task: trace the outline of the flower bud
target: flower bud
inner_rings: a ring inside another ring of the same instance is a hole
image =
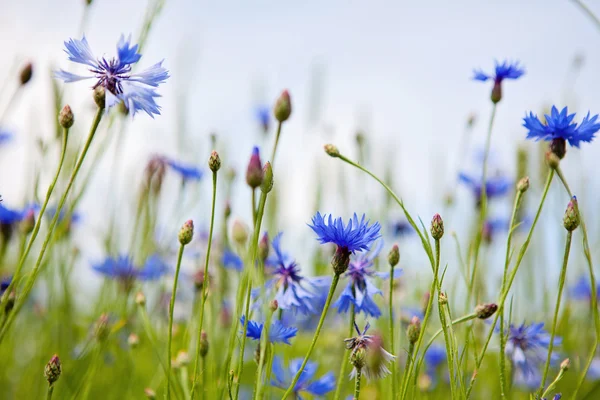
[[[274,299],[270,301],[269,305],[269,309],[273,312],[277,311],[278,307],[278,301],[275,299]]]
[[[132,348],[137,348],[139,344],[139,337],[137,334],[133,333],[131,333],[128,337],[128,345]]]
[[[420,319],[416,316],[413,316],[413,317],[407,329],[407,334],[409,341],[411,344],[415,344],[417,342],[420,335],[421,329],[421,323]]]
[[[224,215],[225,219],[227,219],[231,216],[232,208],[231,210],[231,205],[229,201],[226,201],[224,208]]]
[[[204,271],[200,268],[198,271],[194,273],[193,278],[194,286],[197,291],[202,291],[205,279]]]
[[[490,317],[497,311],[498,307],[496,304],[492,303],[489,303],[485,304],[481,304],[477,306],[476,307],[474,311],[478,319],[486,319]]]
[[[9,292],[11,293],[5,293],[4,296],[7,296],[4,310],[6,314],[10,313],[14,306],[16,299],[16,292],[17,291],[13,290]]]
[[[264,166],[263,169],[263,174],[264,178],[262,183],[261,186],[261,191],[264,193],[268,193],[272,190],[273,186],[273,172],[272,168],[271,163],[267,161]]]
[[[338,149],[335,145],[331,144],[326,144],[324,147],[325,152],[330,156],[335,158],[340,156],[339,150]]]
[[[570,360],[568,357],[561,362],[560,367],[561,370],[566,371],[570,368]]]
[[[105,89],[103,86],[99,86],[94,89],[93,95],[94,101],[98,108],[103,109],[105,108]]]
[[[528,189],[530,185],[530,182],[529,177],[524,177],[520,179],[517,185],[517,190],[522,193],[526,192]]]
[[[443,221],[440,215],[439,214],[435,214],[432,219],[431,225],[431,229],[430,229],[432,237],[436,240],[440,240],[443,236],[444,232],[444,226]]]
[[[188,365],[190,362],[190,358],[187,352],[183,350],[182,350],[180,351],[179,351],[176,357],[176,364],[180,367],[182,367]]]
[[[140,291],[136,293],[135,298],[135,303],[140,306],[145,306],[146,302],[146,298],[143,292]]]
[[[438,295],[438,301],[439,305],[445,305],[448,303],[448,299],[446,293],[442,292],[441,291]]]
[[[260,157],[259,149],[255,146],[252,153],[250,160],[248,164],[246,175],[246,181],[249,186],[254,189],[260,186],[263,182],[264,174]]]
[[[350,252],[339,246],[338,246],[334,255],[332,259],[332,266],[335,274],[340,275],[344,273],[348,268],[350,260]]]
[[[192,241],[194,230],[193,220],[187,220],[183,225],[180,230],[178,234],[178,239],[181,245],[185,245],[189,244]]]
[[[491,94],[490,98],[493,103],[496,104],[502,99],[502,90],[501,81],[495,81]]]
[[[44,369],[44,375],[49,385],[53,385],[59,378],[61,374],[62,370],[60,361],[59,357],[55,353],[46,365]]]
[[[145,388],[144,391],[144,393],[147,399],[151,400],[155,400],[156,399],[156,395],[155,391],[150,388]]]
[[[232,231],[232,238],[238,245],[243,246],[246,244],[249,235],[248,228],[244,223],[237,219],[233,222]]]
[[[291,102],[290,96],[288,91],[284,90],[276,101],[273,111],[275,117],[279,122],[283,122],[287,120],[290,116],[292,111]]]
[[[555,169],[559,167],[560,163],[560,159],[556,154],[551,151],[547,151],[549,152],[546,152],[546,162],[549,168]]]
[[[270,248],[269,241],[268,233],[266,232],[265,232],[262,237],[259,243],[258,248],[258,254],[260,259],[264,262],[265,262],[268,257],[269,252]]]
[[[67,129],[71,128],[74,122],[74,116],[72,111],[69,105],[65,105],[62,109],[59,114],[58,120],[60,125],[64,128]]]
[[[211,171],[216,172],[220,169],[221,165],[221,161],[218,153],[214,150],[213,150],[209,158],[208,165],[211,170]]]
[[[207,354],[209,350],[209,343],[207,337],[207,333],[203,330],[201,334],[200,345],[200,356],[204,358]]]
[[[364,347],[360,346],[355,349],[351,354],[350,359],[350,363],[358,370],[362,369],[365,365],[366,361],[367,349]]]
[[[32,78],[33,70],[33,66],[31,62],[28,62],[21,70],[19,78],[20,78],[20,84],[23,85],[27,84],[31,79]]]
[[[34,210],[30,208],[31,209],[28,209],[24,217],[20,222],[19,224],[19,228],[22,233],[26,235],[32,232],[35,226],[35,214]]]
[[[578,207],[578,203],[576,197],[577,196],[573,196],[571,200],[568,204],[568,206],[565,212],[563,220],[563,224],[566,230],[570,232],[574,231],[578,227],[580,223]]]
[[[399,248],[397,244],[394,244],[388,255],[388,261],[390,265],[390,266],[394,267],[399,263],[400,257]],[[394,277],[389,277],[392,278]]]

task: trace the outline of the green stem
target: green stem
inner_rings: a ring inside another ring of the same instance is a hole
[[[279,122],[278,125],[277,129],[274,143],[272,151],[271,156],[270,162],[273,169],[274,169],[274,165],[275,157],[277,149],[282,127],[282,122]]]
[[[394,274],[394,266],[392,265],[390,266],[389,289],[389,301],[388,306],[389,310],[389,326],[390,348],[391,354],[396,354],[395,352],[394,339],[395,341],[394,330],[393,305]],[[392,392],[392,399],[396,399],[397,388],[396,377],[396,362],[392,362],[391,376],[392,376],[391,382]]]
[[[257,212],[256,205],[256,189],[252,188],[252,193],[251,197],[252,205],[252,209],[253,225],[257,224],[256,223]]]
[[[267,351],[269,347],[269,332],[273,316],[273,312],[269,310],[268,315],[266,319],[259,343],[259,360],[256,379],[254,394],[255,394],[255,399],[262,399],[263,395],[264,387],[262,383],[263,381],[263,370],[266,359]]]
[[[88,150],[93,140],[96,131],[104,112],[103,108],[98,108],[87,138],[82,151],[72,172],[66,188],[59,202],[54,216],[49,227],[44,241],[33,270],[29,276],[22,294],[18,298],[14,308],[8,317],[6,322],[0,331],[0,344],[17,315],[27,299],[30,292],[40,271],[40,267],[47,247],[59,218],[61,210],[72,186],[82,165]],[[20,263],[23,263],[27,256],[35,237],[32,235],[27,249],[21,258]],[[37,220],[41,220],[41,216]]]
[[[177,289],[178,279],[179,274],[181,265],[182,258],[185,245],[182,243],[179,248],[177,260],[176,268],[170,302],[169,313],[169,320],[168,343],[167,358],[168,370],[166,378],[167,378],[167,389],[165,395],[167,399],[171,398],[170,390],[171,380],[171,376],[172,362],[171,358],[172,350],[172,337],[173,325],[174,307]]]
[[[554,340],[556,335],[556,330],[561,301],[565,280],[572,239],[572,231],[568,231],[563,259],[563,263],[559,279],[559,286],[553,319],[550,341],[548,347],[548,354],[542,377],[540,388],[538,390],[538,395],[543,392],[551,361],[554,344]]]
[[[212,195],[211,218],[205,263],[202,288],[202,294],[197,338],[196,345],[196,354],[193,381],[191,391],[191,399],[195,399],[195,390],[198,380],[198,375],[200,367],[200,362],[201,354],[200,356],[201,339],[204,316],[205,305],[208,294],[209,278],[208,270],[210,258],[214,225],[217,185],[217,171],[213,171],[212,188]]]
[[[244,316],[244,324],[243,328],[241,341],[240,352],[237,369],[238,382],[237,382],[235,390],[235,395],[234,399],[237,400],[239,395],[239,391],[241,376],[243,371],[243,367],[245,347],[249,321],[250,320],[249,311],[251,299],[252,285],[252,277],[249,277],[247,285],[246,292]]]
[[[476,359],[476,366],[475,371],[478,371],[481,365],[499,317],[504,308],[505,302],[520,265],[530,243],[533,233],[538,221],[554,175],[554,169],[550,169],[547,179],[539,205],[534,219],[525,241],[521,247],[514,267],[509,276],[507,285],[501,295],[500,301],[498,303],[498,310],[491,325],[488,335],[480,354]],[[477,374],[473,374],[467,392],[467,399],[469,398],[475,382]]]
[[[26,258],[30,251],[39,231],[47,205],[48,205],[52,194],[61,172],[66,153],[68,137],[68,129],[64,129],[61,149],[61,153],[58,167],[52,182],[48,188],[44,202],[42,205],[26,248],[23,248],[27,237],[23,237],[23,239],[19,253],[19,262],[8,287],[5,292],[10,294],[17,283]],[[4,310],[5,306],[5,299],[3,299],[0,305],[0,310]]]
[[[282,400],[286,399],[292,392],[306,366],[306,365],[315,346],[322,327],[332,299],[340,277],[341,275],[335,274],[333,278],[332,282],[321,316],[314,335],[310,346],[306,354],[302,364],[295,376],[290,385],[284,394]]]
[[[335,393],[333,399],[335,400],[339,400],[343,383],[346,377],[346,372],[348,363],[346,357],[346,350],[344,347],[343,358],[340,367],[340,369],[337,380]],[[349,338],[353,337],[354,330],[355,314],[355,306],[352,302],[350,310],[349,328],[347,337]]]
[[[541,398],[545,398],[550,395],[558,383],[563,377],[565,372],[566,372],[566,369],[562,368],[561,368],[555,379],[551,382],[543,393]]]
[[[600,20],[591,10],[591,9],[580,0],[574,0],[574,3],[579,6],[582,11],[593,21],[596,26],[596,27],[600,28]]]
[[[52,385],[51,383],[48,387],[47,391],[46,400],[51,400],[52,398],[54,387],[53,383]]]
[[[359,400],[361,381],[362,370],[361,368],[357,368],[356,371],[355,383],[354,396],[353,400]]]
[[[409,350],[407,355],[407,359],[405,364],[404,373],[402,377],[400,388],[401,390],[401,398],[404,398],[404,391],[405,383],[409,381],[410,379],[410,371],[413,363],[413,359],[415,355],[415,345],[416,344],[411,341],[409,344]]]
[[[501,293],[505,290],[510,262],[511,247],[512,241],[512,236],[516,227],[516,220],[519,208],[521,203],[523,192],[518,190],[515,197],[507,240],[505,256],[505,263],[503,272],[503,276],[501,288]],[[500,351],[499,355],[500,371],[501,398],[505,398],[506,394],[506,370],[505,349],[507,337],[504,327],[504,309],[502,309],[499,314],[500,314]]]

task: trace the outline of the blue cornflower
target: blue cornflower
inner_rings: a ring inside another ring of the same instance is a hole
[[[2,296],[6,290],[10,285],[12,278],[13,277],[7,277],[0,280],[0,296]]]
[[[432,384],[435,385],[437,382],[437,371],[439,366],[446,362],[446,350],[444,346],[436,344],[432,344],[427,350],[425,354],[424,359],[426,366],[426,370],[425,372],[430,379]]]
[[[293,327],[285,327],[279,320],[275,320],[272,324],[269,330],[269,342],[274,343],[281,342],[290,345],[290,339],[296,336],[298,329]],[[246,336],[255,340],[259,340],[261,336],[264,324],[250,320],[248,322],[247,332]],[[245,322],[245,317],[241,316],[240,322],[243,328]],[[243,334],[243,331],[239,332]]]
[[[135,280],[147,281],[159,279],[169,271],[169,268],[159,256],[155,255],[149,257],[146,261],[143,266],[139,267],[135,265],[132,258],[126,255],[121,255],[117,257],[107,257],[102,263],[91,266],[94,270],[106,276],[117,280],[124,284],[126,288],[131,288]]]
[[[557,108],[553,105],[550,115],[545,115],[545,123],[543,123],[531,112],[525,116],[523,126],[528,130],[527,137],[529,139],[551,141],[551,149],[559,158],[563,158],[566,151],[565,141],[568,141],[571,146],[579,148],[580,142],[591,142],[600,128],[600,123],[596,123],[599,115],[594,115],[591,119],[589,111],[578,126],[573,120],[576,114],[569,114],[566,106],[559,113]]]
[[[263,129],[264,132],[268,132],[270,124],[270,119],[271,111],[269,107],[263,105],[256,108],[255,113],[257,119]]]
[[[489,199],[502,196],[509,192],[512,184],[512,181],[506,177],[501,175],[499,176],[491,177],[486,180],[485,188],[487,197]],[[481,179],[474,178],[464,173],[459,173],[459,180],[471,188],[475,198],[479,203],[481,196],[481,189],[482,191]]]
[[[377,318],[382,314],[374,299],[375,295],[383,295],[383,292],[376,287],[372,281],[372,277],[377,276],[384,279],[389,278],[389,273],[379,273],[374,270],[374,261],[379,254],[383,246],[383,241],[379,241],[377,245],[372,252],[360,254],[350,261],[348,269],[345,274],[349,279],[349,282],[334,305],[338,310],[339,313],[347,312],[351,305],[354,305],[354,309],[356,313],[364,312],[367,315]],[[402,269],[395,269],[393,279],[397,278],[402,272]]]
[[[518,61],[513,62],[506,60],[500,64],[496,59],[495,62],[494,75],[484,73],[481,69],[475,69],[473,79],[485,82],[488,80],[492,80],[496,83],[501,83],[505,79],[517,79],[525,74],[525,69],[521,66],[520,66]]]
[[[293,390],[293,397],[299,400],[301,400],[303,392],[307,393],[313,396],[323,396],[335,389],[336,383],[334,373],[328,372],[319,379],[311,380],[315,375],[318,368],[318,364],[314,362],[308,361],[300,377]],[[282,389],[287,389],[291,383],[293,377],[298,373],[304,359],[300,358],[291,360],[287,370],[284,369],[282,359],[276,356],[273,360],[272,370],[274,377],[271,384]]]
[[[359,365],[355,364],[350,376],[352,378],[356,377],[357,369],[359,366],[367,379],[368,380],[383,378],[391,373],[387,365],[394,360],[395,356],[388,352],[383,347],[383,341],[380,335],[372,335],[366,334],[370,327],[370,323],[367,323],[362,333],[354,321],[354,326],[358,336],[352,338],[344,339],[347,349],[351,351],[350,360],[354,359],[362,352],[364,356],[357,357],[363,360],[359,362]]]
[[[62,70],[56,72],[55,76],[67,83],[73,82],[85,79],[98,79],[93,88],[100,87],[105,87],[105,105],[107,109],[112,106],[122,101],[134,116],[137,111],[144,111],[152,117],[160,114],[160,108],[154,99],[161,96],[155,91],[157,87],[169,77],[168,71],[162,67],[162,61],[139,73],[132,73],[132,65],[138,62],[142,56],[138,52],[138,45],[130,45],[131,37],[126,40],[122,34],[117,44],[117,57],[107,60],[106,58],[96,59],[85,37],[80,40],[72,39],[65,43],[65,50],[70,61],[88,66],[91,76],[81,76]]]
[[[38,211],[39,206],[32,204],[26,206],[22,209],[15,209],[9,208],[0,203],[0,224],[6,226],[11,226],[21,221],[26,217],[28,213]]]
[[[508,331],[508,337],[505,350],[506,355],[510,358],[515,368],[515,382],[527,387],[535,387],[539,385],[541,380],[541,376],[539,368],[545,364],[550,342],[550,334],[543,329],[544,324],[540,323],[527,325],[524,323],[517,327],[511,324]],[[554,337],[554,345],[560,344],[562,340],[560,337]],[[552,361],[555,362],[558,358],[557,354],[552,354]]]
[[[570,289],[570,295],[572,299],[579,300],[584,300],[591,301],[592,291],[590,283],[588,279],[582,276],[578,280],[576,284]],[[597,284],[596,291],[596,297],[600,300],[600,284]]]
[[[201,179],[202,175],[202,171],[197,167],[172,160],[165,157],[164,159],[167,165],[181,176],[184,182],[193,180],[197,181]]]
[[[49,219],[53,219],[56,213],[57,208],[56,206],[52,206],[47,209],[47,215]],[[81,215],[77,212],[73,212],[70,219],[69,223],[71,224],[76,223],[81,219]],[[63,207],[59,213],[58,222],[61,224],[66,216],[66,211]]]
[[[272,248],[275,254],[266,260],[266,264],[270,270],[270,274],[274,277],[266,283],[266,288],[277,292],[274,297],[278,303],[278,307],[284,310],[290,310],[304,314],[314,314],[321,311],[317,306],[318,301],[316,293],[326,284],[322,278],[311,278],[303,277],[300,273],[300,268],[297,263],[290,258],[288,254],[284,253],[281,248],[281,241],[282,233],[278,233],[272,242]]]
[[[14,135],[10,132],[0,127],[0,146],[11,141],[13,139]]]
[[[337,245],[336,253],[332,262],[335,273],[339,275],[344,272],[348,267],[350,254],[358,251],[369,250],[372,242],[381,237],[380,232],[381,225],[377,222],[369,226],[369,221],[365,221],[366,216],[363,214],[362,218],[359,222],[356,212],[345,227],[341,218],[333,219],[330,214],[326,223],[324,214],[324,217],[318,212],[312,219],[312,225],[308,226],[316,233],[321,244],[329,243],[333,243]]]
[[[242,271],[243,267],[243,262],[241,258],[236,254],[229,250],[224,250],[221,260],[223,267],[237,271]]]

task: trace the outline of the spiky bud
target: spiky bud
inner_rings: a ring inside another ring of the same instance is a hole
[[[59,123],[63,128],[67,129],[71,128],[74,123],[74,116],[70,106],[69,105],[65,105],[60,112],[58,118]]]
[[[278,307],[278,301],[275,299],[274,299],[270,301],[269,305],[269,309],[273,312],[277,311]]]
[[[93,96],[94,101],[98,108],[103,109],[105,108],[105,89],[103,86],[99,86],[94,89]]]
[[[570,368],[570,360],[568,357],[561,362],[560,367],[561,370],[566,371]]]
[[[501,81],[495,81],[491,94],[490,98],[493,103],[496,104],[501,101],[502,97],[502,88]]]
[[[236,219],[233,224],[232,229],[232,237],[235,242],[241,246],[245,245],[248,239],[249,235],[248,227],[244,223],[238,219]]]
[[[147,399],[151,400],[155,400],[156,399],[156,395],[155,391],[150,388],[145,388],[144,391],[144,393]]]
[[[493,303],[489,303],[485,304],[481,304],[476,306],[475,311],[477,318],[482,319],[486,319],[490,317],[496,312],[498,308],[497,304]]]
[[[145,306],[146,302],[146,298],[143,292],[140,291],[136,293],[135,298],[135,303],[140,306]]]
[[[388,255],[388,262],[390,266],[394,267],[399,263],[400,257],[399,248],[397,244],[394,244]]]
[[[246,174],[246,181],[249,186],[254,189],[260,186],[263,182],[264,174],[260,157],[259,149],[255,146],[248,164]]]
[[[366,362],[367,350],[365,347],[360,346],[355,349],[351,354],[350,359],[350,363],[357,369],[361,369],[365,366]]]
[[[201,334],[200,345],[200,356],[204,358],[207,354],[209,350],[209,344],[207,336],[207,333],[203,330]]]
[[[280,122],[284,122],[290,117],[292,110],[290,95],[288,90],[284,90],[276,101],[273,111],[275,118]]]
[[[54,354],[50,360],[49,360],[44,369],[44,375],[49,385],[53,385],[59,378],[61,374],[62,370],[60,360],[57,354]]]
[[[522,193],[526,192],[529,189],[530,183],[529,177],[524,177],[520,179],[517,185],[517,190]]]
[[[268,193],[272,190],[274,181],[273,178],[273,172],[272,168],[271,163],[267,161],[264,166],[263,169],[263,181],[260,187],[262,192],[266,194],[267,193]]]
[[[438,295],[438,303],[441,305],[445,305],[448,303],[448,299],[446,293],[442,292],[441,291]]]
[[[444,233],[444,226],[443,221],[440,215],[439,214],[435,214],[432,219],[431,224],[431,229],[430,229],[432,237],[435,239],[433,240],[439,240],[443,237]]]
[[[128,345],[132,348],[137,348],[140,340],[138,335],[134,333],[131,333],[128,337]]]
[[[350,260],[350,252],[342,247],[338,246],[334,255],[331,263],[335,274],[340,275],[344,273],[348,268]]]
[[[192,240],[194,232],[194,228],[193,221],[191,220],[187,220],[182,226],[178,234],[178,239],[181,245],[185,245],[189,244]]]
[[[32,232],[35,226],[35,213],[33,209],[28,209],[24,217],[20,222],[19,224],[19,228],[22,233],[26,235]]]
[[[338,149],[335,145],[331,144],[325,144],[324,147],[325,152],[330,156],[335,158],[340,156],[339,150]]]
[[[580,223],[578,207],[578,203],[576,197],[577,196],[573,196],[566,209],[563,220],[563,224],[566,230],[570,232],[574,231],[578,227]]]
[[[208,165],[211,171],[216,172],[220,169],[221,165],[221,161],[218,153],[214,150],[213,150],[209,158]]]
[[[420,319],[416,316],[413,316],[409,325],[407,329],[407,336],[411,344],[415,344],[417,342],[420,335],[421,329],[421,323]]]
[[[265,262],[268,257],[270,249],[269,239],[268,234],[269,233],[265,232],[262,237],[259,243],[258,248],[258,255],[260,259],[264,262]]]
[[[23,85],[27,84],[31,79],[33,74],[33,63],[29,62],[21,69],[19,77],[20,81],[20,84]]]

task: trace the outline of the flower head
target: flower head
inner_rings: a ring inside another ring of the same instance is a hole
[[[525,74],[525,69],[521,66],[520,66],[518,61],[514,61],[514,62],[506,60],[500,64],[496,59],[495,61],[495,66],[493,74],[487,74],[480,69],[475,69],[473,79],[484,82],[488,80],[492,80],[499,83],[506,79],[517,79]]]
[[[221,260],[223,267],[237,271],[241,271],[243,268],[243,262],[241,258],[236,254],[229,250],[224,250]]]
[[[94,270],[110,278],[116,279],[125,285],[129,289],[135,280],[148,281],[158,279],[169,271],[169,267],[156,255],[150,256],[146,261],[143,266],[139,267],[135,265],[132,258],[126,255],[121,255],[117,257],[108,257],[101,263],[92,266]]]
[[[193,165],[186,164],[171,159],[165,158],[166,165],[170,167],[172,170],[180,175],[184,182],[189,181],[197,181],[201,179],[203,175],[201,169]]]
[[[101,58],[95,58],[85,36],[81,40],[71,39],[65,43],[65,50],[70,61],[88,66],[90,74],[89,76],[81,76],[62,70],[56,71],[55,76],[67,83],[73,82],[85,79],[97,79],[94,88],[101,87],[105,89],[105,107],[108,108],[122,101],[133,116],[137,111],[143,111],[152,117],[160,114],[160,108],[154,99],[161,96],[154,90],[169,77],[168,72],[162,65],[162,61],[139,73],[132,73],[132,65],[138,62],[142,56],[138,52],[138,45],[130,45],[131,37],[126,39],[122,34],[117,44],[117,56],[111,59]]]
[[[279,320],[275,320],[272,324],[269,330],[269,341],[272,343],[276,343],[281,342],[290,345],[290,339],[296,336],[298,329],[293,327],[285,327]],[[246,336],[255,340],[260,340],[264,324],[252,320],[248,320],[248,324]],[[241,316],[240,322],[243,328],[245,322],[245,317]]]
[[[486,180],[485,187],[487,198],[490,199],[504,195],[510,190],[512,184],[511,180],[504,176],[499,176],[491,177]],[[459,180],[466,185],[470,187],[476,200],[479,201],[481,196],[482,184],[481,179],[477,179],[464,173],[459,173]]]
[[[559,112],[557,108],[553,105],[550,115],[545,115],[545,123],[542,123],[538,117],[531,112],[523,118],[523,126],[528,130],[527,137],[529,139],[552,141],[560,141],[563,145],[566,140],[572,147],[579,147],[581,142],[591,142],[600,128],[600,123],[597,123],[598,115],[594,115],[591,119],[589,111],[578,126],[573,120],[576,114],[568,114],[568,110],[566,106]],[[563,154],[556,153],[561,159],[564,155],[564,151]],[[558,144],[554,143],[555,147]]]
[[[380,379],[390,374],[390,370],[386,366],[395,359],[395,356],[386,351],[383,347],[382,338],[378,335],[368,335],[367,332],[370,327],[370,323],[367,323],[362,333],[355,322],[354,326],[358,336],[351,338],[345,339],[347,349],[351,351],[350,359],[354,366],[350,376],[354,378],[357,372],[357,368],[360,368],[368,380],[375,379]]]
[[[332,372],[327,373],[318,379],[313,379],[318,368],[318,364],[314,362],[308,361],[297,383],[293,388],[294,398],[301,400],[301,394],[306,393],[315,396],[324,396],[335,388],[336,381]],[[275,386],[283,389],[287,389],[291,383],[292,379],[300,369],[303,359],[300,358],[291,360],[288,369],[284,369],[282,361],[280,357],[274,357],[272,370],[274,377],[271,383]]]
[[[581,275],[576,284],[570,289],[570,295],[572,299],[579,300],[586,300],[590,301],[592,294],[592,289],[589,280]],[[597,284],[596,291],[596,297],[600,299],[600,284]]]

